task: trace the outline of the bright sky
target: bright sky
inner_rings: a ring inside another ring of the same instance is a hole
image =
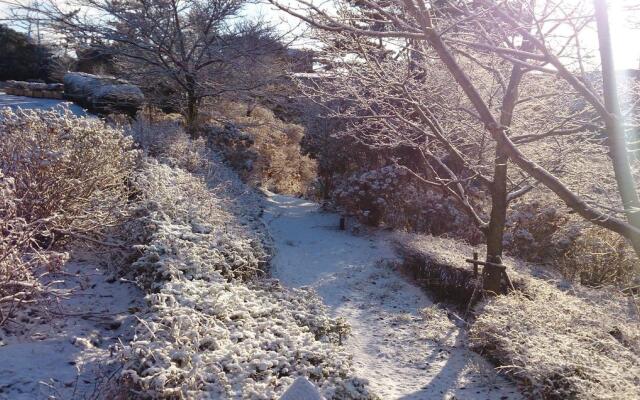
[[[640,68],[640,15],[632,16],[638,26],[633,30],[630,22],[628,12],[623,11],[623,5],[632,3],[640,5],[640,0],[609,0],[610,7],[609,9],[611,28],[612,40],[614,47],[615,60],[617,69]],[[271,21],[283,31],[288,31],[299,24],[297,19],[275,8],[264,0],[264,3],[258,4],[254,4],[247,6],[246,15],[251,18],[263,17],[266,21]],[[592,37],[585,38],[585,46],[591,46],[597,50],[597,37],[595,31]],[[287,4],[288,0],[280,0],[282,3]],[[592,1],[590,0],[579,0],[582,1]],[[640,10],[636,12],[640,14]]]
[[[632,3],[640,5],[640,0],[610,0],[610,11],[609,9],[616,64],[617,69],[640,68],[640,15],[634,15],[635,22],[639,25],[636,29],[632,29],[629,19],[630,15],[622,9],[623,5]],[[284,32],[289,30],[298,25],[297,19],[287,14],[276,9],[265,1],[266,4],[256,4],[248,5],[246,9],[246,17],[255,18],[261,16],[268,21],[270,21]],[[586,45],[592,42],[591,46],[595,49],[597,44],[595,33],[593,37],[588,39]],[[3,12],[7,10],[7,6],[0,1],[0,19]],[[579,0],[582,1],[591,1],[589,0]],[[640,10],[636,12],[640,14]]]
[[[615,0],[611,2],[610,15],[610,21],[612,32],[612,39],[616,61],[616,67],[620,69],[633,68],[640,68],[640,26],[636,29],[632,29],[628,13],[622,10],[622,6],[629,0]],[[640,15],[633,15],[635,22],[640,25]],[[640,10],[635,12],[640,14]]]

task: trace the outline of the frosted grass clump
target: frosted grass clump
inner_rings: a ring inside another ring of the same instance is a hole
[[[536,279],[524,278],[523,290],[490,300],[471,329],[471,341],[473,345],[484,349],[501,364],[503,369],[528,383],[533,394],[537,397],[553,399],[580,398],[589,399],[625,399],[640,398],[640,332],[636,315],[626,304],[632,300],[609,293],[602,294],[602,299],[593,298],[594,291],[583,289],[577,295],[559,290],[552,284]]]

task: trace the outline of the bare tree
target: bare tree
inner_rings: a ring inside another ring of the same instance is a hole
[[[146,88],[163,88],[175,95],[189,124],[193,124],[197,120],[199,107],[204,99],[219,96],[229,92],[249,92],[265,84],[273,77],[258,67],[264,66],[264,58],[283,48],[273,36],[270,29],[262,24],[237,23],[239,12],[247,0],[148,0],[129,2],[106,0],[77,0],[62,6],[57,1],[49,1],[34,8],[33,3],[15,4],[18,8],[36,13],[38,20],[43,22],[58,35],[63,35],[76,44],[90,45],[112,55],[120,65],[123,74]],[[247,66],[254,68],[259,79],[240,79],[239,72],[246,72]]]
[[[630,238],[638,252],[640,229],[636,222],[634,198],[635,186],[626,156],[624,132],[627,128],[605,105],[605,98],[612,93],[599,87],[580,42],[580,32],[593,23],[593,11],[579,2],[572,4],[551,0],[538,4],[533,1],[436,1],[408,0],[389,2],[362,0],[355,4],[339,1],[335,7],[322,8],[304,0],[297,0],[297,8],[270,0],[279,8],[306,21],[320,31],[341,36],[340,45],[350,41],[363,49],[352,51],[373,68],[358,77],[373,93],[381,87],[394,87],[382,96],[360,93],[356,100],[366,99],[368,114],[351,117],[377,121],[377,130],[370,127],[359,136],[383,143],[420,132],[426,139],[439,142],[440,147],[466,167],[466,177],[461,177],[445,164],[436,169],[432,162],[441,163],[442,158],[426,152],[423,145],[418,156],[428,160],[434,181],[455,196],[487,233],[487,261],[500,261],[506,212],[509,201],[531,188],[536,182],[550,189],[572,209],[586,220]],[[577,133],[590,134],[604,131],[617,182],[615,189],[621,194],[623,213],[580,193],[559,179],[557,171],[562,165],[542,165],[533,161],[530,143],[546,138],[555,140]],[[412,54],[407,57],[409,67],[416,68],[415,59],[423,59],[422,73],[428,75],[438,68],[445,70],[454,87],[446,90],[462,92],[464,100],[433,96],[429,105],[420,92],[430,91],[434,87],[390,79],[393,74],[382,74],[380,55],[389,52],[397,59],[402,52],[397,49],[406,49]],[[455,140],[459,128],[450,128],[442,123],[444,114],[434,112],[445,104],[444,110],[461,109],[470,121],[469,128],[480,132],[475,147]],[[480,181],[491,191],[492,206],[488,222],[475,210],[465,187],[464,181]],[[521,129],[532,128],[526,113],[539,107],[527,108],[545,99],[547,105],[562,104],[562,113],[546,106],[547,120],[539,119],[546,128],[527,133]],[[493,168],[489,171],[480,165],[468,162],[486,135],[494,144]],[[499,270],[486,268],[485,288],[492,290],[499,286]],[[514,163],[518,171],[534,181],[515,182],[509,173],[508,163]],[[408,105],[416,114],[408,116],[402,106]],[[518,128],[513,126],[516,114],[521,114]],[[524,81],[538,83],[525,85],[527,93],[521,96]],[[547,86],[547,92],[529,88]],[[495,81],[496,85],[487,85],[488,78]],[[346,68],[343,62],[335,71]],[[388,132],[402,132],[399,136]],[[380,133],[374,138],[371,132]]]

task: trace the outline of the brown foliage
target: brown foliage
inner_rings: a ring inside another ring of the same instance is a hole
[[[274,115],[272,111],[260,106],[249,110],[241,103],[220,103],[212,112],[212,119],[231,121],[222,130],[219,124],[215,124],[207,131],[211,141],[219,146],[227,159],[238,168],[242,169],[241,174],[248,182],[275,192],[296,195],[306,194],[316,176],[316,162],[300,153],[300,142],[304,134],[304,128],[299,125],[283,122]],[[238,152],[242,152],[241,156],[234,162],[234,158]],[[238,132],[229,132],[231,129]]]

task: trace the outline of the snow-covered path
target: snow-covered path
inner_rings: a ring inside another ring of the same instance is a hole
[[[42,278],[44,284],[54,282],[50,288],[59,296],[42,305],[40,313],[29,310],[20,311],[16,320],[0,329],[0,400],[67,399],[107,399],[102,384],[114,378],[119,371],[117,362],[112,357],[112,347],[120,342],[127,342],[137,321],[132,313],[145,305],[142,291],[131,282],[122,279],[118,280],[105,270],[97,267],[95,260],[74,260],[65,264],[61,271]]]
[[[0,91],[0,108],[8,107],[12,108],[33,109],[42,109],[47,110],[56,109],[62,106],[66,106],[77,116],[91,116],[83,108],[78,105],[68,101],[62,100],[49,99],[10,95]]]
[[[276,254],[272,262],[272,275],[289,287],[312,286],[336,315],[346,318],[353,328],[345,348],[353,354],[356,374],[369,380],[372,388],[383,399],[517,399],[522,398],[515,386],[495,373],[491,366],[478,355],[464,347],[464,331],[448,319],[446,311],[434,305],[424,292],[404,279],[383,261],[394,258],[390,245],[383,235],[372,237],[358,237],[338,230],[339,216],[321,212],[316,204],[298,198],[269,194],[265,218],[276,247]]]

